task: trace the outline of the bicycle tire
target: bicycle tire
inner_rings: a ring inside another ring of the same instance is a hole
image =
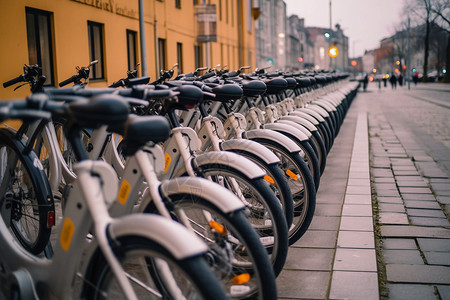
[[[258,236],[245,215],[243,210],[234,211],[229,213],[224,213],[220,209],[204,198],[191,194],[178,193],[177,191],[172,191],[165,200],[166,203],[170,203],[172,217],[176,220],[180,220],[176,215],[181,209],[190,222],[189,226],[193,226],[194,231],[202,238],[206,241],[210,249],[207,254],[209,264],[218,278],[223,278],[222,284],[229,298],[236,299],[249,299],[258,295],[258,299],[276,299],[276,289],[275,274],[272,263],[270,261],[266,250],[261,243]],[[251,276],[253,287],[246,290],[241,286],[237,288],[241,293],[235,290],[231,279],[237,275],[248,273],[255,276]],[[204,216],[203,211],[210,213],[214,220],[225,228],[229,236],[224,237],[213,230],[207,220]],[[222,252],[227,248],[236,250],[236,256],[232,256],[232,261],[223,259],[228,251]],[[150,204],[146,207],[145,212],[150,213],[157,211],[151,201]],[[229,263],[233,263],[230,269]]]
[[[320,174],[322,175],[325,169],[326,165],[327,153],[325,144],[319,132],[319,130],[314,130],[316,131],[312,131],[312,134],[311,139],[313,140],[317,147],[318,151],[318,157],[320,168]]]
[[[6,128],[0,129],[0,151],[1,155],[0,162],[0,189],[1,193],[0,206],[3,210],[4,206],[10,205],[11,213],[9,225],[13,234],[24,248],[29,252],[33,254],[38,254],[42,252],[49,242],[52,224],[48,224],[50,215],[54,215],[55,210],[52,192],[47,178],[43,168],[37,156],[33,151],[25,154],[25,146],[23,142],[17,138],[16,133]],[[6,197],[11,197],[11,203],[7,204]],[[5,178],[6,171],[11,176],[9,179]],[[14,164],[14,168],[10,167]]]
[[[273,181],[274,183],[270,182],[270,186],[281,203],[286,219],[287,226],[289,227],[292,225],[293,217],[293,201],[292,196],[289,185],[282,172],[278,164],[268,164],[264,162],[261,158],[253,153],[239,149],[227,149],[226,151],[233,152],[243,156],[252,161],[262,168]]]
[[[278,156],[282,162],[281,167],[285,174],[291,187],[294,201],[294,219],[293,224],[289,229],[289,245],[291,245],[301,238],[309,227],[314,214],[316,202],[316,192],[313,179],[310,171],[308,167],[301,157],[299,153],[291,153],[282,145],[272,140],[261,138],[256,138],[251,140],[253,140],[260,143],[268,148]]]
[[[140,284],[147,284],[152,290],[158,290],[161,297],[154,295],[142,294],[148,292],[145,288],[139,289],[139,285],[136,281],[130,280],[138,297],[142,299],[176,299],[176,296],[170,294],[169,288],[165,288],[164,281],[159,277],[156,265],[156,261],[164,261],[176,272],[171,272],[179,281],[185,283],[186,287],[182,291],[186,293],[190,291],[194,292],[193,296],[198,296],[202,299],[227,299],[223,290],[215,276],[212,273],[203,256],[195,256],[179,260],[174,257],[167,249],[157,242],[143,237],[135,236],[122,236],[116,240],[120,246],[114,249],[124,269],[127,273],[127,277],[133,276],[138,278]],[[83,299],[125,299],[117,282],[114,286],[114,277],[110,268],[105,258],[99,249],[93,256],[86,274],[82,292]],[[137,256],[137,261],[128,262],[127,259],[131,259]],[[139,270],[142,274],[137,274],[136,270],[139,266],[143,267]]]

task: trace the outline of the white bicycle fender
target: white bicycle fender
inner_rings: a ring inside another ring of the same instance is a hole
[[[266,164],[270,164],[279,163],[280,161],[279,159],[274,153],[264,146],[256,142],[250,140],[240,139],[233,139],[222,142],[220,145],[222,150],[227,151],[242,151],[249,152],[257,156],[263,160]]]
[[[307,129],[311,132],[316,131],[317,129],[317,127],[311,122],[305,118],[293,115],[288,115],[280,118],[280,120],[286,120],[294,122],[301,125]]]
[[[306,108],[302,108],[298,110],[305,113],[308,113],[306,114],[310,115],[320,122],[325,122],[325,120],[323,116],[316,111],[308,107]]]
[[[265,171],[260,168],[257,164],[246,158],[238,154],[232,152],[222,151],[213,151],[204,153],[194,158],[195,169],[202,168],[202,166],[219,163],[225,165],[229,166],[233,168],[242,172],[246,176],[251,179],[263,177],[266,175]]]
[[[303,141],[310,139],[308,137],[303,131],[304,128],[301,128],[302,126],[291,121],[283,120],[281,120],[276,123],[272,123],[266,124],[265,123],[264,128],[276,131],[284,134],[288,134],[293,136],[297,138],[298,140]]]
[[[311,123],[315,126],[319,125],[319,121],[311,115],[304,112],[297,110],[295,110],[291,112],[290,111],[289,116],[296,116],[306,120]]]
[[[132,214],[113,220],[108,229],[110,238],[115,239],[125,236],[136,235],[141,236],[156,241],[164,246],[177,259],[182,259],[201,254],[207,252],[207,245],[198,237],[181,224],[158,215],[142,214]]]
[[[207,200],[216,206],[225,213],[230,213],[244,208],[244,204],[229,190],[213,182],[206,179],[194,177],[179,177],[167,181],[163,181],[160,187],[161,196],[170,198],[171,195],[180,193],[197,195]]]
[[[273,130],[267,129],[253,129],[255,130],[250,130],[243,133],[243,136],[248,139],[252,140],[257,138],[270,140],[274,141],[274,142],[282,145],[290,152],[300,152],[301,150],[297,144],[289,138],[281,133]]]

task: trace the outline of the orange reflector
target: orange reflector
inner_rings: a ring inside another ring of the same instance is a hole
[[[250,280],[250,274],[248,273],[244,273],[233,277],[232,280],[233,284],[238,285],[240,285],[246,283]]]
[[[286,173],[288,176],[295,180],[298,180],[298,176],[293,173],[292,171],[288,170],[287,169]]]
[[[275,184],[275,182],[272,177],[268,176],[270,175],[266,175],[265,174],[264,179],[270,183],[271,184]]]
[[[222,225],[212,220],[209,222],[209,226],[213,229],[220,234],[224,236],[227,235],[227,229]]]

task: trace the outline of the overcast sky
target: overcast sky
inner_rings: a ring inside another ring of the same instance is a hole
[[[339,22],[345,34],[349,39],[349,57],[363,56],[365,50],[371,50],[379,47],[379,43],[381,39],[391,36],[395,31],[395,27],[400,23],[402,16],[403,0],[332,0],[332,26]],[[284,0],[286,4],[288,16],[295,14],[305,19],[305,26],[310,27],[314,26],[328,28],[330,23],[329,6],[330,0]]]

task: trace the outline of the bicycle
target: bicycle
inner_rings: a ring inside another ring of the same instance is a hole
[[[104,124],[120,123],[126,121],[129,109],[127,104],[116,97],[110,95],[87,101],[79,101],[70,105],[51,102],[45,94],[35,94],[23,101],[2,103],[0,110],[1,119],[10,118],[50,118],[57,113],[72,121],[66,132],[80,161],[73,167],[77,175],[75,187],[69,196],[53,257],[49,260],[32,256],[21,247],[16,247],[16,243],[1,218],[0,223],[0,243],[2,247],[1,266],[2,292],[7,297],[58,299],[68,297],[68,291],[72,291],[75,277],[81,277],[81,295],[90,299],[99,299],[105,297],[103,289],[108,288],[112,295],[120,294],[128,299],[136,299],[144,293],[150,293],[154,296],[169,296],[178,297],[181,293],[202,295],[205,299],[219,298],[226,299],[226,297],[202,256],[207,249],[204,243],[180,225],[161,217],[140,214],[113,219],[108,212],[108,205],[115,200],[118,183],[112,168],[104,162],[88,160],[79,137],[81,127],[97,127]],[[83,259],[79,246],[87,246]],[[152,280],[156,281],[153,286],[143,286]],[[86,239],[87,233],[93,233],[93,239]],[[135,287],[142,287],[140,291],[134,291]],[[177,271],[168,271],[169,266]],[[142,273],[136,272],[139,266]]]

